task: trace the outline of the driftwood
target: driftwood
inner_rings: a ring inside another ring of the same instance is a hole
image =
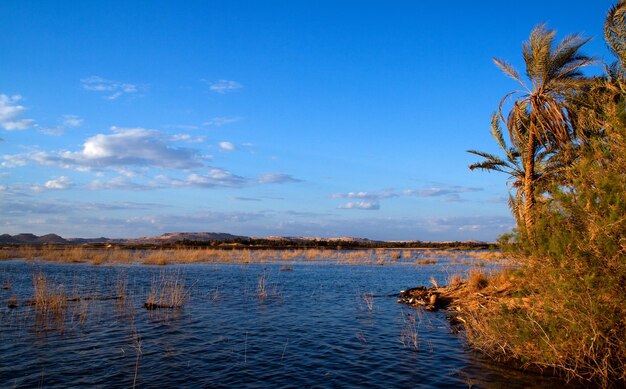
[[[443,288],[432,287],[428,288],[422,286],[405,290],[404,290],[399,293],[400,300],[397,302],[413,306],[420,306],[427,310],[436,310],[442,308],[446,308],[451,303],[452,299],[448,297],[442,292]]]

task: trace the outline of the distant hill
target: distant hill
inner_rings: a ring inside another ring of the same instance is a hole
[[[0,244],[11,245],[31,245],[54,244],[69,244],[69,241],[55,234],[49,234],[41,236],[37,236],[33,234],[29,233],[24,233],[12,236],[7,234],[0,235]]]
[[[79,244],[100,243],[104,243],[113,242],[120,243],[126,241],[124,240],[115,240],[103,237],[99,237],[101,238],[72,238],[66,239],[72,244]]]
[[[364,238],[348,237],[335,237],[331,238],[311,237],[305,237],[301,236],[297,237],[291,236],[271,236],[267,237],[256,237],[252,239],[275,241],[300,242],[320,241],[329,242],[354,242],[361,243],[380,242]]]
[[[207,232],[174,232],[151,237],[145,237],[129,239],[87,238],[73,238],[65,239],[58,235],[52,234],[37,236],[31,233],[23,233],[13,236],[6,234],[0,235],[0,245],[89,245],[100,246],[109,244],[123,246],[158,246],[165,247],[173,245],[206,246],[217,245],[227,247],[284,248],[291,247],[311,248],[318,247],[341,248],[404,248],[418,247],[425,248],[455,248],[460,249],[489,247],[490,243],[472,241],[458,242],[392,241],[381,241],[350,237],[339,237],[331,238],[292,236],[288,237],[279,236],[259,237],[240,236],[227,233]]]
[[[223,241],[223,242],[239,240],[247,240],[251,238],[244,236],[239,236],[226,233],[204,232],[176,232],[174,233],[167,233],[154,237],[145,237],[125,240],[125,243],[134,244],[148,244],[169,243],[173,243],[187,241],[200,242]]]

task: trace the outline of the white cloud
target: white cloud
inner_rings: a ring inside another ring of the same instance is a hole
[[[80,80],[84,90],[106,93],[104,98],[110,100],[114,100],[123,95],[124,94],[137,93],[139,89],[138,85],[116,81],[108,80],[98,76],[90,76]]]
[[[207,126],[212,126],[219,127],[237,122],[241,120],[240,118],[236,117],[215,117],[203,123],[202,124],[202,125]]]
[[[68,177],[64,176],[51,180],[47,181],[44,185],[47,189],[66,189],[70,187],[71,185],[71,181]]]
[[[205,141],[206,137],[202,136],[192,136],[188,134],[176,134],[170,137],[171,141],[183,141],[189,143],[201,143]]]
[[[33,119],[19,119],[19,117],[27,108],[17,103],[23,98],[19,95],[9,96],[0,93],[0,126],[8,131],[17,130],[23,130],[32,127],[35,123]]]
[[[447,202],[463,202],[467,201],[465,200],[457,193],[452,193],[454,194],[449,194],[449,195],[445,197],[444,201]]]
[[[387,190],[379,192],[372,192],[358,191],[343,193],[335,193],[330,196],[334,199],[356,199],[361,200],[365,204],[377,204],[381,200],[404,196],[408,196],[424,198],[435,197],[444,197],[444,202],[463,202],[464,200],[460,194],[463,193],[480,191],[483,190],[479,188],[456,186],[443,186],[441,187],[434,187],[418,189],[394,190]],[[357,203],[351,203],[352,208],[356,208]],[[339,208],[346,208],[345,205]]]
[[[434,187],[419,189],[409,189],[402,191],[402,194],[407,196],[426,197],[431,197],[446,196],[463,193],[482,191],[481,188],[466,187],[458,186],[445,186],[443,187]]]
[[[340,209],[351,209],[372,210],[379,210],[380,206],[378,202],[376,201],[361,201],[359,202],[349,202],[345,204],[338,207]]]
[[[236,147],[235,146],[233,143],[225,141],[223,141],[219,143],[219,146],[222,151],[234,151]]]
[[[129,190],[136,191],[152,189],[156,189],[158,187],[154,185],[144,185],[132,182],[126,177],[118,176],[110,179],[104,180],[94,180],[86,187],[91,190]]]
[[[212,83],[205,80],[202,80],[209,84],[209,89],[214,92],[221,94],[223,94],[237,90],[242,88],[243,86],[239,83],[235,81],[221,79],[216,82]]]
[[[223,169],[214,168],[209,171],[207,175],[192,174],[188,177],[188,181],[194,186],[208,187],[219,186],[238,187],[247,183],[246,179]]]
[[[43,165],[53,165],[85,171],[93,169],[97,170],[111,168],[117,170],[128,170],[133,167],[146,167],[172,169],[189,169],[201,167],[207,158],[199,155],[197,150],[186,148],[179,148],[171,146],[170,137],[158,131],[139,128],[121,128],[111,127],[111,134],[98,134],[89,138],[84,142],[82,150],[76,151],[45,152],[41,151],[27,154],[3,156],[4,161],[0,166],[7,167],[22,166],[29,162],[33,162]]]
[[[205,174],[201,174],[193,173],[189,175],[184,179],[171,178],[163,175],[157,177],[155,184],[162,187],[179,187],[202,188],[230,187],[233,188],[242,187],[248,184],[249,180],[244,177],[236,175],[224,169],[218,168],[212,168]]]
[[[64,128],[62,127],[51,127],[47,128],[39,128],[39,132],[40,132],[46,135],[55,136],[60,136],[64,134]]]
[[[63,190],[68,189],[72,187],[72,183],[71,179],[65,176],[61,176],[59,177],[48,181],[43,185],[36,185],[31,188],[35,191],[40,192],[46,190]]]
[[[157,131],[140,128],[118,128],[114,127],[110,129],[114,134],[99,134],[87,139],[83,146],[83,150],[75,153],[66,152],[61,155],[79,164],[83,164],[90,167],[125,165],[146,166],[179,169],[184,169],[202,166],[195,151],[190,149],[170,147],[163,134]]]
[[[39,132],[48,135],[55,136],[59,136],[64,134],[66,128],[72,128],[79,127],[83,124],[83,119],[75,115],[63,115],[59,121],[60,124],[55,127],[39,128]]]
[[[64,115],[62,118],[62,125],[67,128],[69,128],[80,127],[83,123],[83,119],[75,115]]]
[[[359,192],[336,193],[331,195],[331,199],[332,198],[359,199],[364,200],[376,201],[389,198],[398,196],[398,194],[391,191],[386,191],[378,193],[374,192],[367,192],[361,191]]]
[[[299,182],[302,180],[297,179],[292,176],[288,174],[280,173],[266,173],[260,175],[257,180],[260,184],[277,184],[295,182]]]
[[[199,129],[199,127],[195,125],[176,125],[172,126],[169,126],[177,129],[186,130],[195,130]]]

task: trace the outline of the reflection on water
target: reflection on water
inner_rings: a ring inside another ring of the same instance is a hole
[[[436,265],[419,266],[408,264],[384,265],[291,264],[281,270],[281,264],[199,264],[163,267],[133,266],[98,267],[78,264],[66,265],[17,261],[0,262],[0,276],[7,287],[0,290],[0,387],[133,387],[238,387],[247,386],[272,387],[469,387],[547,387],[555,385],[555,381],[488,364],[479,356],[465,350],[461,338],[451,332],[443,313],[421,313],[397,303],[393,295],[404,288],[428,283],[431,276],[441,283],[453,272],[460,271],[442,262]],[[185,305],[179,309],[144,309],[144,302],[163,273],[184,279]],[[41,272],[54,287],[62,287],[67,299],[78,295],[86,298],[66,302],[62,312],[46,312],[33,304],[33,277]],[[10,298],[17,299],[18,307],[10,310],[7,305]]]

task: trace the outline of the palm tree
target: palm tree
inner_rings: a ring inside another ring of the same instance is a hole
[[[587,81],[580,69],[592,63],[593,59],[579,53],[580,48],[589,41],[578,35],[571,35],[566,37],[554,48],[555,31],[547,29],[542,23],[532,30],[529,41],[523,44],[523,56],[526,68],[526,74],[528,81],[524,82],[515,69],[505,61],[494,58],[496,65],[507,75],[519,82],[523,89],[514,91],[506,95],[501,101],[499,107],[499,116],[507,125],[513,145],[524,145],[525,151],[521,156],[524,173],[523,187],[524,197],[524,207],[523,212],[526,229],[532,241],[532,228],[534,224],[534,209],[537,197],[537,174],[536,157],[542,149],[549,153],[566,149],[576,138],[575,128],[570,121],[570,114],[566,101],[567,97],[581,92]],[[509,98],[515,98],[514,103],[506,118],[502,112],[503,106]],[[528,116],[528,129],[523,135],[517,131],[523,126],[510,125],[523,121]]]
[[[620,65],[622,69],[626,69],[626,0],[619,0],[617,4],[610,8],[605,22],[604,31],[604,37],[610,49],[616,56],[619,60]]]
[[[471,171],[476,169],[506,173],[509,177],[507,183],[510,193],[508,202],[518,225],[522,226],[524,222],[523,208],[525,201],[524,187],[526,176],[523,161],[527,152],[526,146],[528,142],[518,142],[528,137],[529,117],[528,113],[522,120],[506,124],[508,131],[516,134],[517,145],[509,147],[504,138],[499,116],[494,114],[491,121],[491,134],[504,153],[504,158],[485,152],[473,150],[468,150],[468,152],[483,158],[485,160],[468,165]],[[563,170],[558,156],[544,149],[540,151],[535,150],[534,160],[536,183],[542,189],[546,189],[550,183],[558,181]]]
[[[507,174],[509,178],[507,182],[510,192],[514,192],[515,197],[509,192],[509,205],[518,225],[520,224],[522,215],[521,210],[521,204],[523,204],[523,193],[522,189],[525,175],[523,166],[520,160],[520,152],[514,147],[510,147],[506,144],[500,124],[500,120],[498,114],[493,114],[491,122],[491,133],[497,144],[501,148],[505,155],[504,159],[496,155],[475,150],[468,150],[468,152],[483,158],[485,160],[468,165],[470,170],[480,169],[481,170],[501,172]]]

